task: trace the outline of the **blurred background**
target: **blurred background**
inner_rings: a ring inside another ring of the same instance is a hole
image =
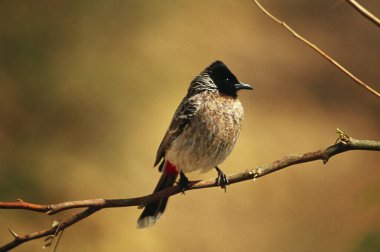
[[[215,59],[223,60],[240,80],[254,85],[255,91],[241,93],[240,98],[245,107],[246,119],[236,148],[221,168],[230,174],[271,162],[288,154],[312,151],[332,145],[337,137],[335,131],[338,126],[355,138],[380,140],[380,104],[377,98],[360,87],[262,13],[251,1],[137,1],[98,1],[4,1],[0,1],[0,201],[13,201],[18,198],[37,203],[50,203],[93,198],[127,198],[151,193],[159,177],[157,170],[152,168],[157,148],[177,106],[186,92],[189,82]],[[141,211],[135,207],[104,210],[66,230],[57,251],[380,251],[380,153],[359,151],[345,153],[332,158],[326,165],[316,162],[294,166],[259,179],[229,186],[226,194],[219,188],[188,192],[171,198],[166,213],[153,228],[136,230],[136,221]],[[344,1],[262,0],[263,5],[376,89],[380,91],[380,33],[378,28],[360,15]],[[0,245],[12,240],[7,228],[22,234],[44,229],[61,216],[50,216],[24,211],[0,210]],[[40,251],[44,242],[40,239],[20,246],[16,251]],[[362,0],[362,4],[379,16],[380,4],[377,0]],[[214,178],[217,173],[211,172],[204,175],[189,174],[189,179]]]

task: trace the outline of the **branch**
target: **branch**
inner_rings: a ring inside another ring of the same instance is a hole
[[[380,99],[380,93],[372,88],[357,77],[341,65],[335,60],[315,45],[300,35],[290,27],[283,21],[280,20],[274,16],[269,12],[256,0],[252,0],[265,14],[277,23],[281,25],[287,29],[292,35],[310,47],[331,63],[340,70],[353,80],[353,81],[359,85],[363,88],[375,95],[376,97]]]
[[[361,14],[366,18],[372,22],[379,27],[380,27],[380,22],[379,18],[378,18],[357,2],[354,0],[347,0],[348,3],[353,7]]]
[[[10,234],[11,233],[14,238],[14,240],[8,243],[1,247],[0,246],[0,251],[8,251],[26,242],[43,237],[46,237],[50,235],[55,235],[59,232],[61,232],[68,227],[93,214],[94,213],[100,209],[94,208],[89,208],[79,213],[73,215],[65,220],[60,221],[59,226],[59,231],[55,225],[50,228],[35,232],[20,236],[18,234],[13,231],[9,229]]]
[[[0,248],[0,251],[7,251],[18,246],[23,243],[31,240],[56,234],[85,218],[102,209],[108,208],[137,206],[142,207],[147,204],[182,192],[178,185],[159,192],[140,197],[124,199],[95,199],[72,201],[48,205],[42,205],[25,202],[21,200],[14,202],[0,202],[0,209],[22,209],[26,210],[46,213],[52,215],[65,210],[76,208],[87,208],[87,209],[59,222],[59,231],[55,226],[47,229],[21,236],[17,235],[14,231],[10,231],[14,238],[14,240]],[[344,132],[338,129],[339,137],[335,144],[326,148],[310,152],[299,154],[288,155],[283,158],[266,165],[259,166],[252,170],[248,170],[228,176],[229,183],[232,184],[248,180],[256,179],[284,168],[298,164],[318,160],[322,160],[325,164],[332,156],[351,150],[357,150],[380,151],[380,141],[364,140],[358,140],[349,136]],[[193,190],[214,187],[218,187],[217,183],[215,179],[191,181],[189,186],[186,190]]]

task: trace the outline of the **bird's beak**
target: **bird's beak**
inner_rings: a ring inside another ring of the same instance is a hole
[[[246,89],[247,90],[253,90],[253,87],[251,85],[239,82],[240,83],[238,83],[234,85],[236,90]]]

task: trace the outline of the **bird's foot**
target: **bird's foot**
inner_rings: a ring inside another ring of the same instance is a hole
[[[226,187],[229,183],[229,181],[226,175],[217,167],[215,167],[216,170],[218,174],[218,178],[217,176],[216,181],[217,185],[221,187],[226,193]]]
[[[180,173],[180,178],[178,183],[179,187],[182,192],[182,194],[185,194],[185,190],[190,186],[189,180],[188,179],[182,171]]]

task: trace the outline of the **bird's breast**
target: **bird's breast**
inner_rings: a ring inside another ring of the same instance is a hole
[[[168,149],[166,157],[175,164],[177,168],[181,169],[185,172],[197,170],[204,172],[209,170],[221,163],[231,152],[239,135],[243,119],[243,109],[239,100],[229,97],[211,94],[200,94],[195,97],[193,97],[200,105],[193,119],[181,135],[174,140],[170,148]]]

